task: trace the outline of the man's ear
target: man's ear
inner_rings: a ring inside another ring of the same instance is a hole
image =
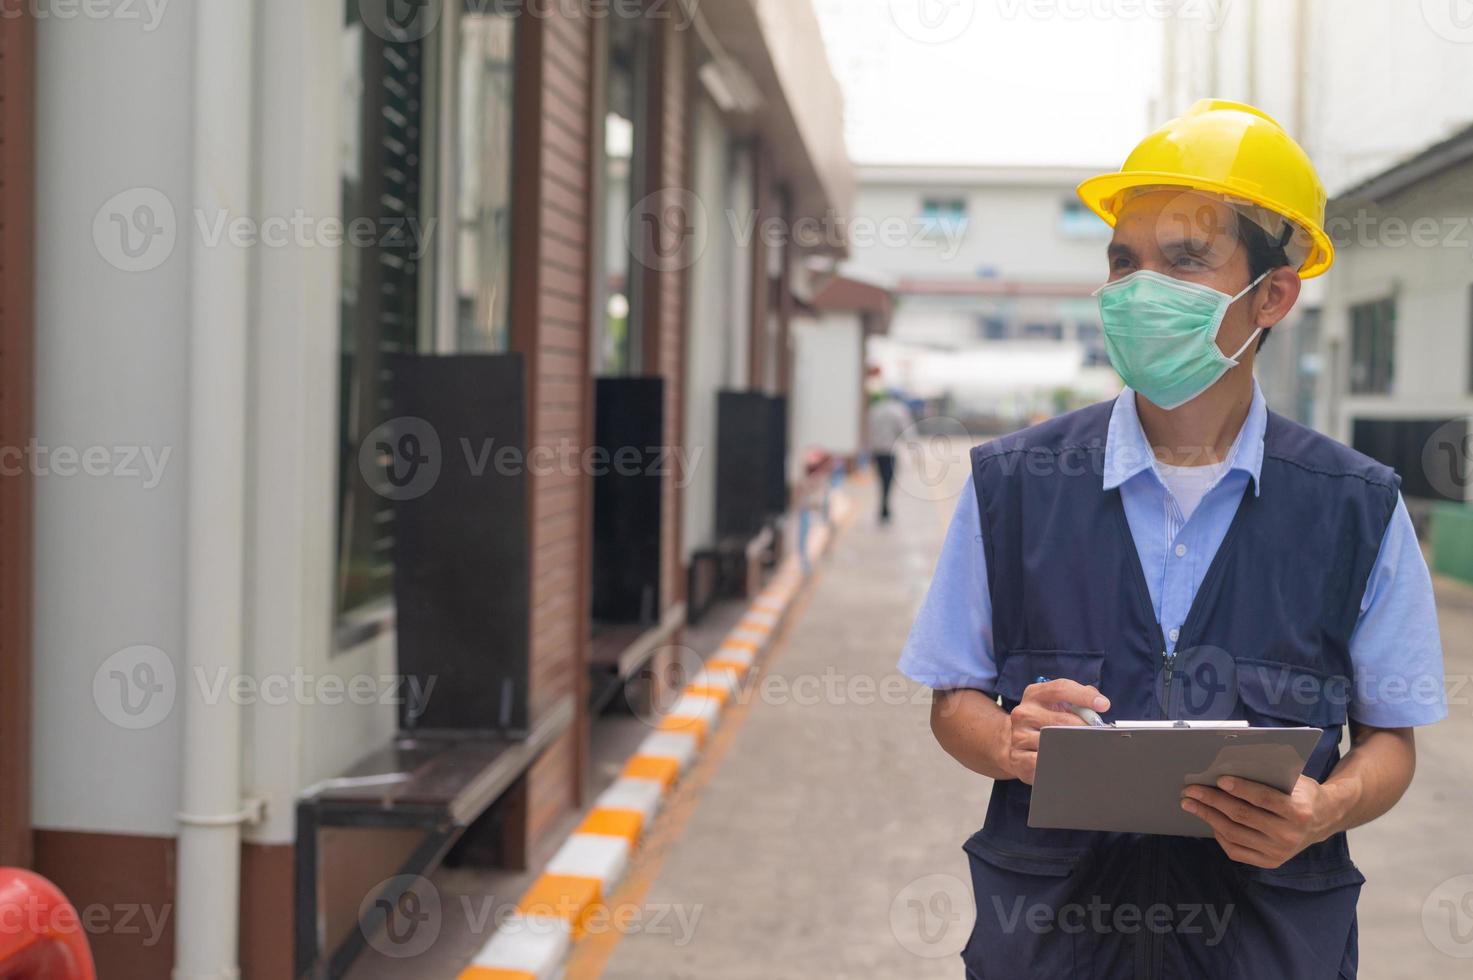
[[[1257,291],[1260,298],[1254,323],[1255,327],[1266,329],[1273,327],[1284,319],[1293,308],[1300,295],[1302,283],[1296,270],[1289,266],[1282,266],[1273,270],[1260,285]]]

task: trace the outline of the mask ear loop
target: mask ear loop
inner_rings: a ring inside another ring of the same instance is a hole
[[[1258,327],[1235,354],[1231,355],[1229,359],[1236,362],[1263,332],[1264,328]],[[1228,306],[1245,296],[1255,288],[1269,275],[1272,269],[1263,273],[1230,301]]]

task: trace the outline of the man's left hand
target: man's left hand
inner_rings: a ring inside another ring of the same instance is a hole
[[[1235,777],[1219,778],[1216,788],[1205,786],[1188,786],[1184,792],[1183,809],[1198,816],[1210,825],[1218,842],[1230,859],[1245,864],[1268,869],[1277,868],[1310,845],[1328,837],[1327,800],[1320,783],[1302,774],[1290,794],[1265,785]]]

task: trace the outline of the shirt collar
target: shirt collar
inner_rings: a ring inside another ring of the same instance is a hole
[[[1134,391],[1127,386],[1116,399],[1108,426],[1103,469],[1103,489],[1109,492],[1138,474],[1153,467],[1155,456],[1140,423]],[[1254,484],[1255,497],[1261,493],[1260,476],[1264,453],[1264,439],[1267,423],[1266,401],[1255,378],[1249,412],[1228,460],[1228,469],[1246,472]]]

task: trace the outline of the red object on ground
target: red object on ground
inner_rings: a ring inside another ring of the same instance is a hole
[[[86,935],[76,911],[56,886],[38,875],[20,869],[0,868],[0,980],[95,980],[95,970]]]

